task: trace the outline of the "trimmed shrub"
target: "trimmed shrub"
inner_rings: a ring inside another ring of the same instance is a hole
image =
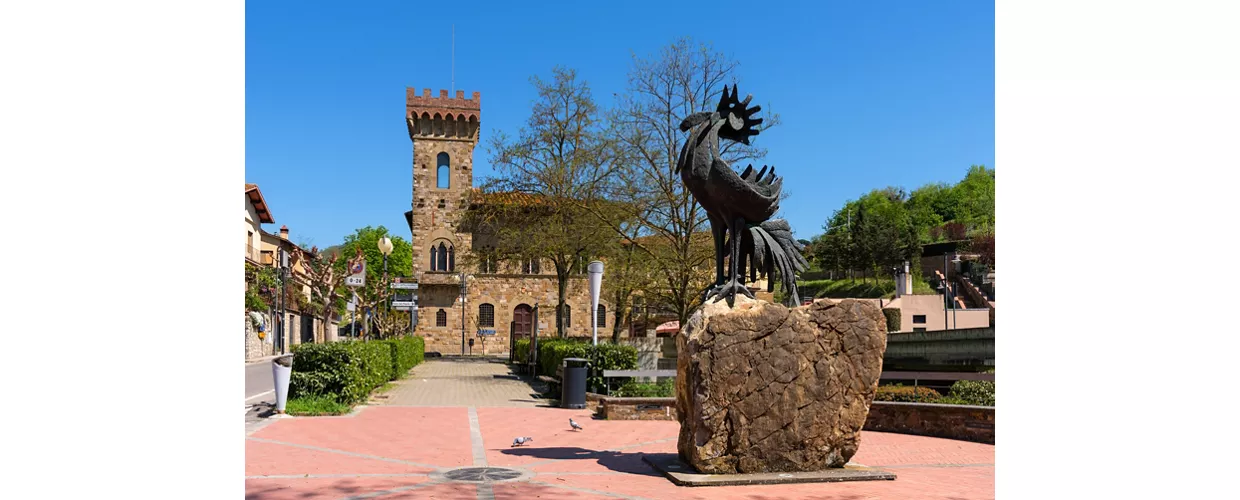
[[[888,385],[890,386],[879,386],[875,396],[874,401],[915,402],[921,402],[925,403],[938,402],[943,396],[933,389],[921,386]]]
[[[364,400],[371,390],[391,379],[394,371],[391,345],[383,342],[367,342],[347,341],[318,344],[302,344],[294,347],[295,354],[290,383],[290,397],[319,396],[329,396],[344,404],[353,404]]]
[[[886,318],[888,332],[898,332],[901,328],[901,310],[898,308],[884,308],[882,311]]]
[[[635,347],[623,344],[601,343],[595,346],[585,340],[568,338],[553,338],[545,339],[539,338],[538,366],[540,374],[555,377],[557,369],[561,366],[565,358],[581,358],[588,359],[592,369],[587,381],[587,386],[596,389],[604,386],[602,370],[631,370],[637,368],[637,351]]]
[[[633,381],[627,382],[617,390],[611,393],[620,397],[670,397],[674,395],[674,379],[668,378],[663,379],[656,383],[641,383]]]
[[[403,336],[398,338],[383,340],[390,347],[393,370],[391,380],[395,380],[403,377],[414,367],[422,362],[424,354],[424,339],[416,336]]]
[[[961,380],[954,383],[951,387],[949,393],[949,397],[956,398],[965,402],[965,404],[980,406],[995,406],[995,386],[993,381],[975,381]]]
[[[530,347],[531,341],[527,338],[523,338],[514,342],[514,359],[516,363],[521,364],[528,363],[529,359]]]

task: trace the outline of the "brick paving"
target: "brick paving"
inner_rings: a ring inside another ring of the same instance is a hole
[[[547,403],[535,397],[542,388],[539,383],[527,377],[520,377],[514,374],[507,364],[493,360],[471,360],[431,359],[414,368],[407,378],[394,383],[395,387],[384,393],[386,398],[376,400],[376,404],[402,406],[447,406],[534,407]]]
[[[896,473],[896,481],[717,487],[678,487],[652,470],[641,458],[644,453],[675,453],[678,423],[670,421],[610,421],[593,419],[590,411],[547,407],[529,395],[533,390],[528,382],[512,379],[506,365],[486,362],[431,360],[414,369],[412,376],[398,384],[386,405],[364,407],[345,417],[299,417],[269,421],[246,436],[246,498],[257,500],[303,499],[418,498],[474,500],[539,498],[545,500],[626,499],[739,499],[762,500],[807,498],[822,499],[933,499],[978,500],[995,498],[994,445],[879,432],[863,432],[860,449],[851,461]],[[452,482],[441,475],[450,469],[476,466],[507,467],[523,473],[513,481],[486,483]],[[531,445],[512,448],[513,437],[533,436]],[[569,429],[570,416],[586,428],[578,433]]]

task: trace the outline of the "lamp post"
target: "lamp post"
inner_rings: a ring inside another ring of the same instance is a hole
[[[466,335],[466,308],[467,286],[467,280],[468,276],[463,269],[459,274],[460,286],[460,294],[462,305],[461,330],[461,355],[465,355]]]
[[[953,328],[958,328],[958,325],[956,321],[956,305],[953,300],[952,309],[952,324]],[[954,254],[953,259],[951,263],[958,266],[961,262],[958,252],[957,254]]]
[[[593,335],[593,345],[597,346],[597,341],[598,337],[597,332],[597,316],[602,277],[604,270],[604,264],[600,261],[595,261],[588,264],[589,281],[592,307],[591,312],[591,320]]]
[[[287,345],[287,339],[285,338],[287,330],[285,323],[286,317],[287,300],[286,295],[288,276],[289,256],[287,251],[282,248],[278,249],[279,255],[278,259],[280,282],[280,296],[278,301],[280,305],[280,322],[279,320],[281,343],[281,353],[285,352]]]
[[[385,296],[389,291],[390,283],[389,283],[387,266],[388,264],[388,258],[394,248],[390,239],[385,236],[380,239],[377,244],[378,248],[383,255],[383,264],[384,268],[383,275],[383,285],[385,288]],[[390,320],[390,299],[385,302],[385,311],[386,319]]]

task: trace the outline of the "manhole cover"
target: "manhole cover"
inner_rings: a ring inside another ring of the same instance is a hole
[[[447,471],[443,475],[446,479],[454,481],[473,482],[496,482],[513,480],[523,476],[523,472],[511,469],[495,467],[470,467]]]

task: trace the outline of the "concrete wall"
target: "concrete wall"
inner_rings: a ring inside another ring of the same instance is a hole
[[[913,332],[917,328],[923,328],[927,331],[945,330],[944,322],[946,317],[946,329],[986,328],[990,326],[990,309],[968,309],[944,310],[944,295],[906,295],[889,302],[885,302],[883,307],[895,307],[901,309],[901,332]],[[925,323],[915,323],[913,318],[917,315],[925,315]]]

